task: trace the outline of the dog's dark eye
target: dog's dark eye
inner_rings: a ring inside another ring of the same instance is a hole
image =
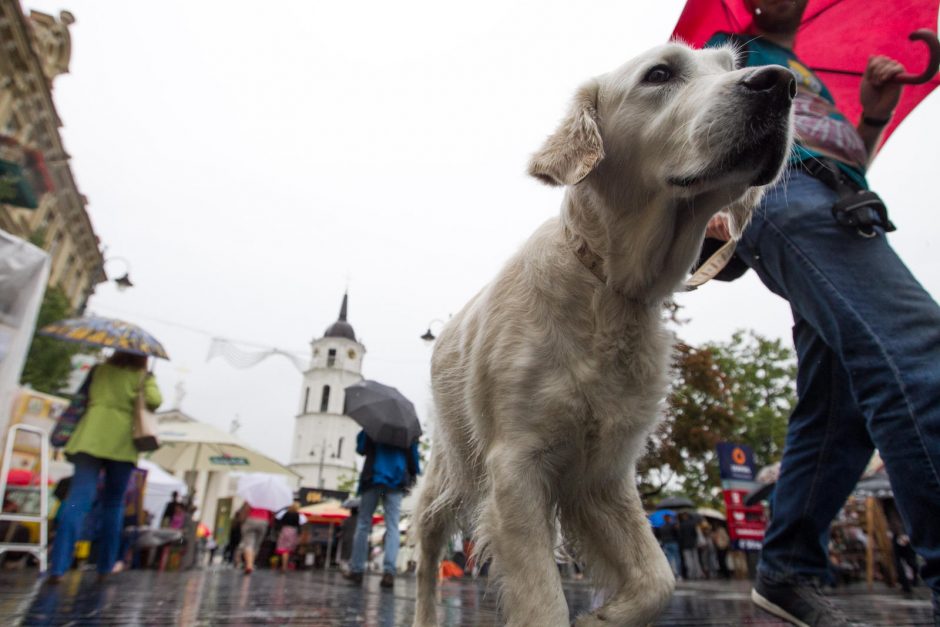
[[[657,84],[662,84],[667,82],[672,79],[673,73],[670,67],[666,65],[657,65],[648,71],[644,78],[644,83]]]

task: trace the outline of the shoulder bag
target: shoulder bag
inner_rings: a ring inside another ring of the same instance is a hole
[[[134,408],[133,423],[133,443],[138,452],[150,452],[158,449],[160,445],[157,435],[157,421],[155,415],[147,408],[145,397],[145,388],[147,377],[150,373],[145,372],[141,380]]]

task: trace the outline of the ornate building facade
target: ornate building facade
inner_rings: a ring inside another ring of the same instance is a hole
[[[357,339],[353,327],[347,320],[348,295],[344,295],[338,320],[328,327],[323,336],[311,342],[312,357],[309,369],[305,372],[293,438],[290,468],[302,476],[301,486],[337,490],[342,481],[359,477],[356,462],[356,436],[360,429],[357,423],[344,414],[345,388],[363,379],[361,372],[365,348]]]
[[[39,239],[52,258],[50,284],[61,286],[76,309],[81,309],[96,284],[106,279],[100,245],[86,210],[87,200],[77,188],[59,130],[62,125],[52,98],[53,79],[68,71],[71,54],[71,41],[68,28],[75,20],[70,13],[63,11],[58,18],[34,11],[26,16],[17,0],[0,0],[0,229],[24,239]]]

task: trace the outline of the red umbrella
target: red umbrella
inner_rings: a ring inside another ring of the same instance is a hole
[[[940,45],[936,38],[939,0],[809,0],[796,40],[795,53],[820,76],[831,92],[838,108],[852,123],[857,123],[861,113],[859,98],[860,79],[870,56],[877,54],[888,55],[901,63],[910,71],[899,81],[907,84],[893,118],[886,128],[885,139],[897,126],[940,82],[937,76],[937,65],[940,61]],[[672,36],[683,40],[694,47],[700,47],[716,32],[745,34],[750,31],[751,17],[742,0],[688,0]],[[928,45],[909,41],[913,32],[921,30],[916,37]]]

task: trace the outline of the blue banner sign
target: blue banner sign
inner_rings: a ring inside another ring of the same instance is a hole
[[[722,480],[730,480],[753,481],[755,477],[755,470],[752,449],[747,445],[724,442],[720,442],[716,445],[720,468],[720,476]]]

